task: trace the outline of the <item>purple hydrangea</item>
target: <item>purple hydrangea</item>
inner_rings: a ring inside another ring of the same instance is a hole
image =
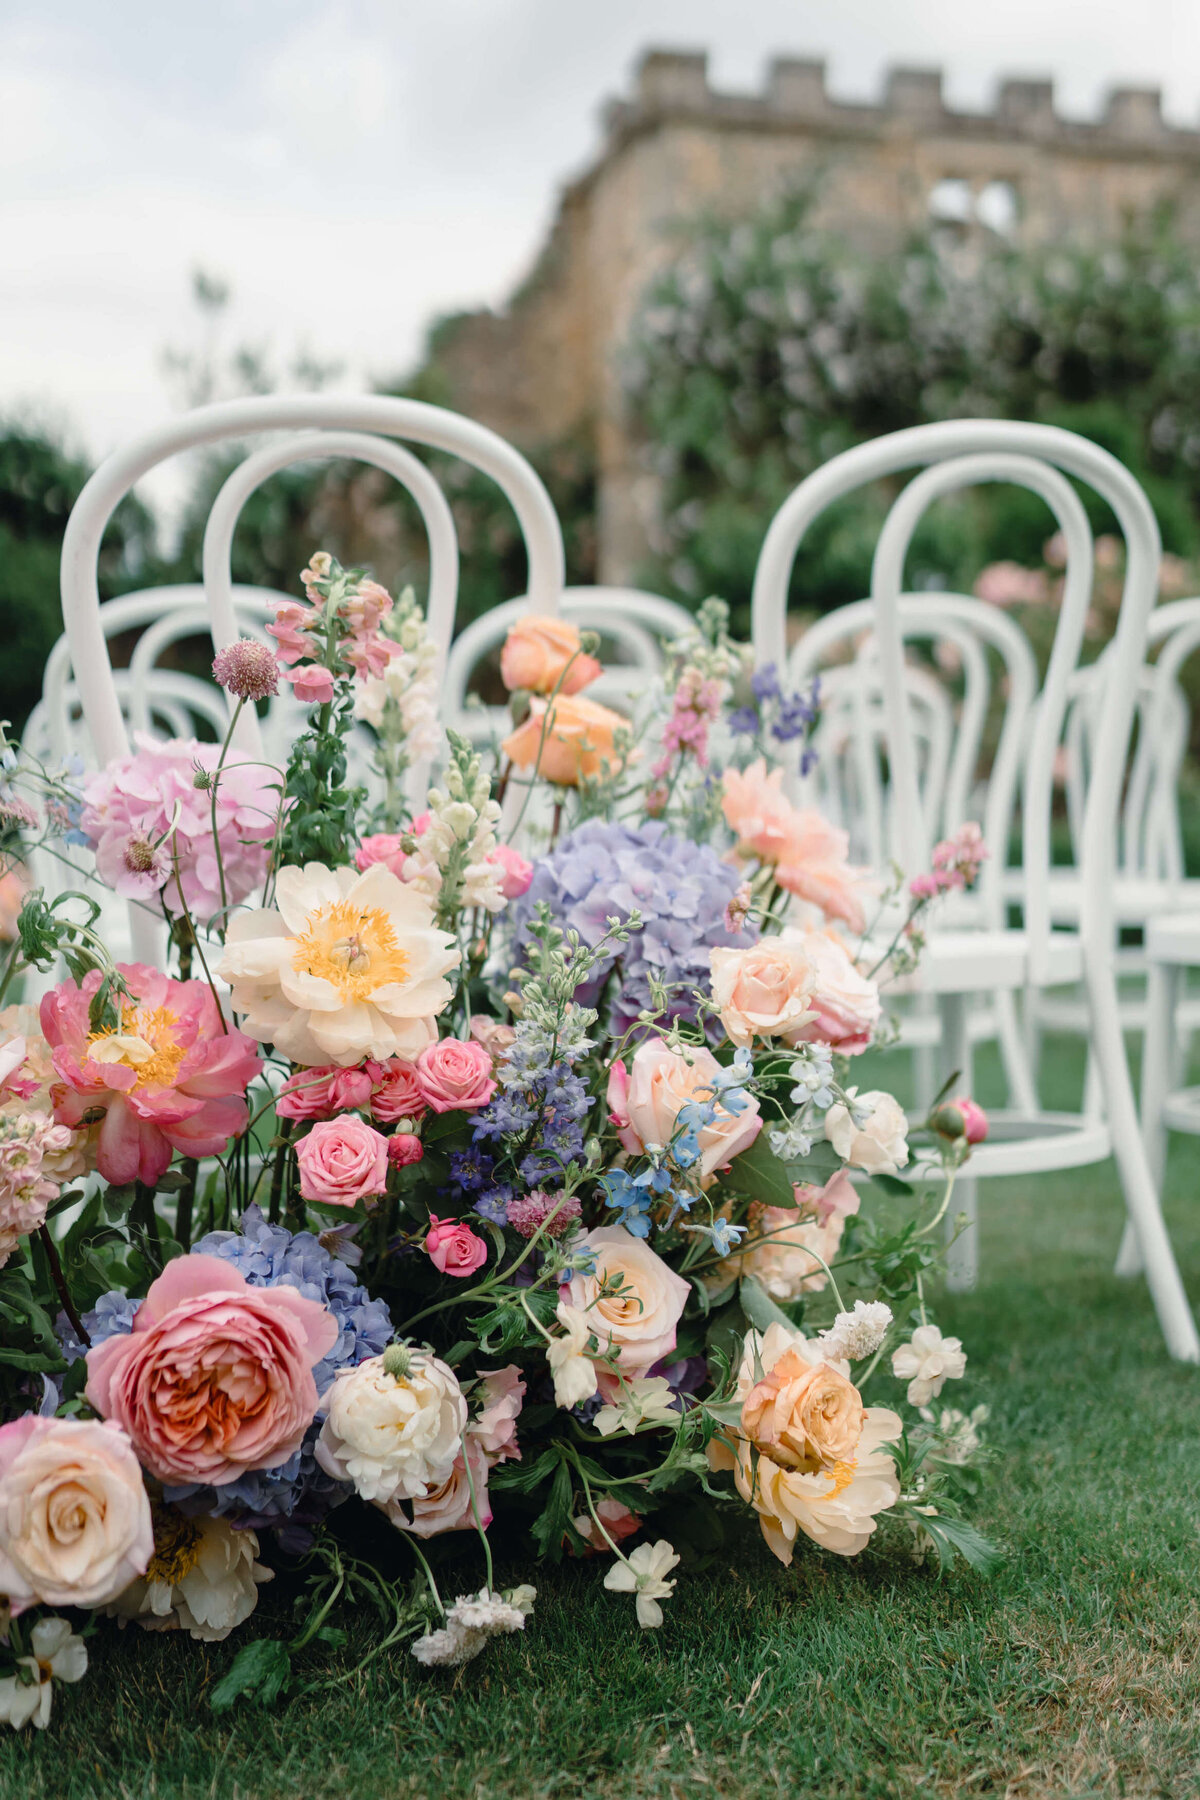
[[[620,981],[612,1003],[611,1029],[618,1036],[631,1027],[640,1011],[650,1006],[650,975],[682,990],[672,994],[667,1017],[695,1018],[695,1007],[686,990],[708,985],[710,949],[717,946],[746,946],[755,940],[752,932],[729,933],[724,926],[725,909],[740,883],[740,874],[709,846],[672,834],[664,823],[653,821],[638,828],[595,820],[582,824],[536,865],[531,885],[512,912],[518,950],[524,948],[527,927],[537,904],[546,901],[556,922],[578,931],[581,941],[593,947],[605,933],[608,917],[627,918],[636,908],[642,916],[642,931],[631,936],[620,955]],[[585,1004],[595,1004],[617,959],[608,957],[577,996]]]
[[[312,1232],[294,1233],[268,1222],[254,1204],[244,1213],[240,1231],[214,1231],[199,1239],[193,1250],[228,1262],[253,1286],[287,1285],[333,1312],[341,1331],[333,1350],[312,1369],[318,1396],[330,1386],[338,1370],[382,1353],[394,1335],[387,1303],[371,1297],[346,1263],[331,1255]],[[314,1449],[320,1426],[314,1421],[299,1450],[288,1461],[272,1469],[252,1471],[219,1488],[190,1485],[165,1488],[165,1498],[196,1514],[228,1514],[236,1525],[275,1529],[288,1548],[302,1548],[309,1535],[307,1530],[351,1491],[317,1466]],[[130,1329],[139,1302],[116,1292],[104,1295],[83,1319],[93,1344]],[[83,1351],[74,1341],[65,1349],[69,1360]]]

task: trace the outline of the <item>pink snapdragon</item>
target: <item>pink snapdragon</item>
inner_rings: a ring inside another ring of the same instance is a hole
[[[382,677],[401,647],[380,629],[394,605],[390,594],[376,581],[343,570],[327,552],[318,552],[301,575],[309,604],[287,600],[276,608],[274,621],[265,628],[276,640],[276,658],[282,678],[290,682],[297,697],[309,704],[326,704],[333,699],[336,677],[351,670],[360,682]]]
[[[674,691],[672,711],[663,730],[660,756],[651,769],[651,775],[660,782],[668,773],[677,758],[690,754],[701,769],[707,766],[709,730],[721,712],[722,685],[714,678],[706,678],[699,669],[690,665],[684,668]]]
[[[991,855],[977,823],[967,821],[947,839],[936,845],[932,854],[932,869],[911,879],[908,892],[917,900],[930,900],[947,891],[968,889],[974,886],[983,863]]]
[[[45,1221],[48,1206],[59,1196],[60,1184],[53,1172],[53,1162],[71,1147],[72,1133],[45,1113],[32,1112],[0,1118],[0,1267],[6,1262],[21,1238],[38,1230]]]

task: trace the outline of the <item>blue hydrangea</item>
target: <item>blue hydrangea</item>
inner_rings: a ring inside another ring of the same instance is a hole
[[[526,929],[538,902],[546,902],[558,923],[577,930],[582,941],[593,947],[605,933],[607,918],[640,912],[644,926],[621,950],[620,982],[612,1002],[611,1030],[619,1036],[631,1026],[640,1011],[650,1006],[650,976],[683,990],[673,994],[667,1017],[695,1018],[695,1007],[686,990],[708,986],[710,949],[716,946],[746,946],[755,940],[753,931],[728,932],[724,923],[726,909],[739,884],[740,874],[709,846],[672,834],[664,823],[654,821],[637,828],[593,819],[583,824],[537,864],[530,887],[512,912],[518,952],[524,948]],[[616,961],[615,954],[599,965],[591,982],[576,992],[583,1005],[596,1005]]]
[[[346,1263],[331,1255],[312,1232],[293,1233],[267,1222],[257,1205],[246,1210],[240,1231],[214,1231],[199,1239],[193,1250],[227,1261],[253,1286],[287,1285],[332,1311],[340,1327],[340,1336],[329,1354],[312,1368],[318,1396],[328,1388],[339,1370],[381,1353],[392,1339],[393,1329],[386,1302],[371,1297]],[[316,1463],[314,1449],[320,1426],[314,1421],[298,1452],[276,1468],[250,1472],[219,1489],[194,1485],[165,1488],[166,1497],[194,1513],[229,1515],[242,1526],[275,1528],[285,1542],[300,1547],[308,1534],[304,1531],[348,1495],[349,1489],[323,1472]],[[83,1318],[93,1344],[130,1329],[139,1303],[119,1293],[108,1293]]]

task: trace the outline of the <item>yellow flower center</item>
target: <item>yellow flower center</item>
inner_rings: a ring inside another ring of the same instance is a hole
[[[310,918],[308,929],[298,938],[292,965],[296,972],[329,981],[345,1001],[363,1001],[379,987],[408,979],[410,958],[397,942],[395,930],[387,914],[380,908],[362,908],[343,900],[317,910]]]
[[[198,1561],[202,1536],[197,1524],[172,1508],[155,1505],[153,1512],[155,1551],[144,1576],[147,1582],[160,1582],[174,1587],[187,1576]]]
[[[833,1484],[821,1498],[828,1499],[835,1497],[847,1488],[854,1480],[857,1464],[853,1459],[849,1461],[838,1461],[834,1463],[832,1470],[828,1471],[832,1479]]]
[[[186,1047],[175,1040],[174,1030],[179,1018],[166,1007],[147,1008],[123,1007],[120,1029],[107,1028],[89,1036],[88,1053],[91,1060],[106,1064],[120,1063],[136,1070],[135,1088],[154,1086],[173,1087],[177,1079],[179,1067],[187,1053]]]

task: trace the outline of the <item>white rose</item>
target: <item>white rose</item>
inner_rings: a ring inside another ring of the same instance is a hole
[[[843,1160],[871,1175],[884,1174],[894,1175],[908,1162],[907,1123],[905,1113],[893,1096],[883,1091],[872,1091],[859,1095],[856,1089],[847,1089],[846,1096],[853,1104],[853,1114],[847,1105],[838,1102],[825,1116],[825,1136]]]
[[[351,1482],[362,1499],[384,1503],[397,1499],[423,1498],[450,1478],[469,1414],[456,1377],[446,1364],[422,1351],[409,1350],[398,1357],[394,1348],[339,1374],[321,1402],[327,1414],[316,1447],[317,1462],[334,1478]],[[398,1373],[389,1373],[385,1364],[390,1358]]]
[[[593,1274],[573,1274],[569,1291],[570,1302],[584,1313],[589,1327],[599,1342],[601,1356],[610,1348],[616,1352],[616,1365],[625,1376],[640,1375],[675,1348],[677,1324],[691,1291],[690,1284],[667,1265],[646,1243],[634,1237],[623,1225],[592,1230],[579,1241],[578,1249],[591,1249],[595,1258]]]
[[[19,1604],[94,1606],[113,1597],[145,1570],[155,1549],[151,1510],[140,1468],[128,1438],[116,1424],[28,1415],[0,1428],[0,1593]]]

